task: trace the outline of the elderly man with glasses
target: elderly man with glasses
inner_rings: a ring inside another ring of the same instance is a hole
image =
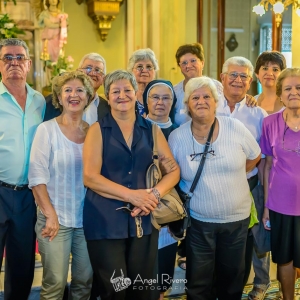
[[[43,119],[45,108],[45,99],[40,93],[32,89],[26,82],[26,78],[31,66],[31,60],[29,56],[29,50],[25,42],[19,39],[12,38],[0,40],[0,70],[2,77],[0,84],[0,160],[1,164],[0,171],[0,245],[1,269],[4,246],[6,250],[4,287],[4,299],[11,300],[24,300],[28,299],[34,275],[35,253],[35,233],[34,228],[36,221],[36,208],[32,192],[28,187],[28,169],[31,146],[36,129]]]
[[[254,68],[250,61],[243,57],[236,56],[226,60],[222,68],[221,81],[223,85],[223,97],[221,97],[217,110],[217,116],[226,116],[240,120],[252,134],[258,143],[259,143],[262,132],[262,127],[263,119],[268,115],[266,111],[260,107],[248,107],[246,104],[246,94],[250,87],[252,80]],[[254,199],[256,207],[258,211],[258,216],[261,221],[263,210],[263,190],[262,186],[263,180],[263,168],[264,160],[263,158],[259,165],[259,166],[247,173],[248,183]],[[244,284],[246,284],[248,279],[251,267],[253,247],[254,241],[256,244],[256,249],[259,249],[257,240],[251,229],[249,229],[245,257],[245,271]],[[267,272],[268,274],[268,266],[265,266],[261,263],[260,271],[256,275],[256,283],[263,288],[263,293],[265,293],[270,282],[262,282],[265,276],[263,274]],[[264,253],[257,253],[263,256]],[[248,299],[256,299],[255,297]]]
[[[91,79],[93,84],[94,92],[94,97],[90,104],[85,110],[83,116],[83,120],[91,125],[97,121],[103,118],[109,111],[109,107],[107,101],[99,96],[96,92],[103,83],[104,77],[106,73],[106,64],[105,60],[102,56],[97,53],[90,53],[85,55],[80,62],[78,70],[80,70],[88,75]],[[44,120],[45,121],[49,120],[60,115],[61,111],[55,108],[52,104],[52,95],[48,95],[46,98],[46,110]]]

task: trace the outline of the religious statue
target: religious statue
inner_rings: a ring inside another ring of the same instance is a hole
[[[43,43],[43,47],[41,55],[41,59],[45,61],[49,60],[53,62],[57,62],[59,55],[62,50],[63,46],[67,43],[67,22],[68,14],[60,12],[59,6],[60,0],[44,0],[43,2],[40,0],[32,0],[32,5],[34,6],[38,20],[39,27],[43,29],[41,35]],[[44,11],[41,11],[42,2],[44,6]]]

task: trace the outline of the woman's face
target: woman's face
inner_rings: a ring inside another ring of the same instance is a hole
[[[151,81],[155,79],[155,75],[156,75],[153,64],[152,63],[150,60],[142,60],[137,62],[136,62],[134,66],[132,71],[136,79],[137,83],[142,83],[147,84]]]
[[[216,103],[211,91],[209,87],[201,87],[201,88],[194,90],[192,94],[189,96],[188,103],[188,111],[190,112],[192,119],[197,118],[202,119],[213,118],[215,115],[216,107]]]
[[[168,117],[172,106],[173,100],[173,96],[171,90],[165,85],[155,85],[150,91],[148,97],[148,103],[149,117],[151,118],[152,116],[164,118],[164,117]]]
[[[57,6],[58,4],[58,0],[49,0],[49,5]]]
[[[182,73],[184,75],[185,79],[189,79],[202,76],[202,72],[204,65],[204,61],[201,61],[196,55],[189,53],[186,54],[180,57],[179,65]]]
[[[61,94],[58,97],[60,102],[63,107],[63,111],[68,112],[83,112],[84,108],[87,106],[88,102],[88,95],[84,86],[81,80],[77,79],[72,79],[64,84],[61,90]]]
[[[135,108],[136,96],[134,89],[129,80],[125,79],[121,79],[121,80],[116,81],[110,85],[109,93],[108,97],[108,101],[110,105],[112,110],[118,111],[121,112],[125,112]]]
[[[276,86],[276,80],[279,75],[281,72],[279,65],[273,62],[268,62],[268,63],[260,67],[258,74],[256,74],[259,80],[262,85],[262,87],[271,88],[272,86],[275,90]]]
[[[292,109],[300,109],[300,77],[298,76],[291,76],[293,77],[288,77],[283,80],[282,83],[282,90],[281,99],[286,107]]]

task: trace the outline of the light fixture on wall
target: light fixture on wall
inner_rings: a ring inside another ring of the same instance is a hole
[[[270,4],[275,14],[275,18],[277,27],[279,27],[282,20],[282,13],[286,10],[289,5],[293,5],[294,8],[298,16],[300,17],[300,0],[261,0],[259,4],[253,7],[253,12],[261,16],[266,13],[264,12],[269,10],[268,9]]]
[[[105,41],[107,37],[108,33],[111,28],[111,24],[112,22],[120,12],[120,5],[122,4],[123,0],[86,0],[88,11],[88,15],[93,19],[94,23],[96,23],[97,24],[100,35],[102,41]],[[85,1],[83,0],[76,0],[77,4],[81,4]]]

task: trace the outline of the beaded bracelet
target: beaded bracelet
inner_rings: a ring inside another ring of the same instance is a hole
[[[158,205],[156,206],[160,207],[160,201],[161,199],[159,191],[155,188],[152,188],[152,192],[158,201]]]

